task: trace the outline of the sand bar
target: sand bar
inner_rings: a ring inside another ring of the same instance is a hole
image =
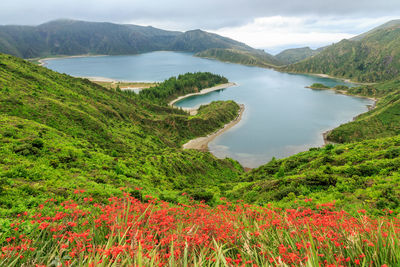
[[[365,83],[353,81],[349,79],[337,77],[332,76],[325,74],[318,74],[310,73],[306,73],[304,74],[312,75],[324,78],[328,78],[332,79],[341,80],[345,82],[350,83],[361,85],[372,85],[377,83]]]
[[[97,55],[87,54],[83,54],[83,55],[65,56],[59,56],[44,58],[39,59],[38,61],[40,66],[46,66],[47,62],[45,61],[57,59],[72,58],[89,57],[93,57],[108,56],[106,55]]]
[[[241,119],[245,108],[243,104],[240,104],[239,112],[236,118],[230,122],[224,125],[224,127],[220,129],[215,132],[203,137],[199,137],[189,141],[183,145],[183,149],[194,149],[202,151],[208,151],[208,143],[215,139],[219,135],[231,128],[238,123]],[[173,106],[177,102],[188,97],[198,95],[203,95],[215,91],[223,89],[234,86],[237,86],[237,84],[232,82],[227,83],[204,89],[199,92],[195,93],[188,94],[183,96],[181,96],[174,100],[169,103],[169,106]],[[197,108],[183,108],[179,107],[184,111],[189,112],[190,115],[196,115],[198,110]]]
[[[169,105],[172,106],[177,102],[185,98],[197,95],[202,95],[215,91],[228,88],[229,87],[236,86],[237,84],[232,82],[228,82],[230,83],[227,83],[219,85],[209,88],[204,89],[199,92],[195,93],[188,94],[183,96],[181,96],[170,102]]]
[[[208,151],[208,144],[218,136],[220,135],[234,126],[238,123],[239,123],[241,119],[245,109],[245,106],[242,104],[240,104],[240,109],[238,115],[235,119],[228,123],[222,128],[215,132],[210,134],[207,136],[203,137],[199,137],[195,139],[191,140],[183,145],[184,150],[185,149],[194,149],[202,151]]]

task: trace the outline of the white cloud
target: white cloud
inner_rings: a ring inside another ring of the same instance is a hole
[[[251,22],[239,27],[227,27],[212,31],[213,32],[240,41],[257,48],[264,48],[273,50],[278,47],[292,47],[308,45],[315,48],[337,42],[345,38],[350,38],[388,21],[393,18],[388,17],[372,18],[365,19],[363,18],[354,18],[350,19],[346,18],[327,17],[323,18],[315,16],[290,17],[288,16],[272,16],[270,17],[264,17],[256,18]]]

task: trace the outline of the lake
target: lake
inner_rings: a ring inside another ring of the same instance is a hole
[[[273,70],[227,63],[195,57],[189,53],[165,52],[153,52],[144,54],[125,56],[108,56],[65,58],[46,60],[46,66],[56,71],[80,77],[105,77],[125,81],[162,81],[172,76],[189,72],[206,71],[222,75],[239,85],[230,88],[184,99],[175,104],[181,107],[196,107],[217,100],[232,100],[245,105],[245,110],[242,120],[235,126],[213,140],[209,145],[209,151],[220,158],[230,157],[237,160],[246,167],[256,167],[267,162],[273,157],[281,158],[325,144],[322,135],[326,131],[352,120],[355,116],[368,110],[367,105],[373,104],[371,100],[338,94],[331,90],[313,90],[304,87],[316,83],[322,83],[331,86],[347,83],[339,80],[308,75],[281,73]]]

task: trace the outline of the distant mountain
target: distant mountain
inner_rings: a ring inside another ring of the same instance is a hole
[[[303,48],[299,48],[287,49],[281,52],[274,57],[281,62],[286,65],[298,62],[314,55],[319,53],[321,51],[317,50],[314,50],[309,47],[301,47]]]
[[[400,24],[396,21],[392,21],[354,39],[350,40],[345,39],[337,43],[327,47],[318,54],[302,61],[288,66],[284,70],[293,72],[316,73],[322,73],[334,76],[348,78],[356,81],[365,82],[375,82],[393,79],[400,74]]]
[[[109,23],[90,22],[71,20],[56,20],[36,26],[0,26],[0,52],[24,58],[46,57],[50,56],[63,55],[101,54],[112,55],[134,54],[146,52],[164,50],[175,51],[200,52],[209,49],[234,49],[238,51],[244,51],[248,53],[260,54],[261,57],[268,58],[270,55],[250,47],[243,43],[211,33],[200,30],[195,30],[184,32],[168,31],[150,27]],[[271,61],[276,61],[271,56]]]
[[[0,26],[0,52],[9,54],[25,58],[42,57],[58,55],[101,54],[132,54],[156,50],[165,48],[165,43],[170,43],[175,37],[182,33],[159,30],[154,28],[130,25],[121,25],[109,23],[98,23],[68,20],[57,20],[34,27],[30,26]]]
[[[170,50],[184,51],[193,52],[198,52],[206,50],[212,48],[221,48],[225,49],[227,48],[248,51],[256,50],[243,43],[212,33],[206,32],[198,29],[196,30],[191,30],[177,36],[176,37],[170,46]]]
[[[226,48],[228,49],[220,48],[213,48],[197,53],[196,56],[208,58],[217,59],[223,61],[241,64],[246,65],[253,65],[263,67],[275,67],[283,64],[273,56],[261,50],[254,50],[256,49],[248,50],[232,49]]]

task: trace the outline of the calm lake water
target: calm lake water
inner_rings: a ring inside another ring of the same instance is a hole
[[[219,158],[229,157],[234,158],[246,167],[256,167],[269,161],[272,157],[281,158],[315,147],[323,145],[322,133],[352,119],[359,114],[368,111],[367,105],[373,104],[371,100],[342,95],[329,90],[312,90],[304,87],[317,82],[332,86],[345,83],[339,80],[324,78],[308,75],[302,75],[282,73],[273,70],[227,63],[194,57],[188,53],[164,52],[154,52],[144,54],[128,56],[107,56],[57,59],[47,61],[47,67],[56,71],[82,77],[105,77],[119,80],[134,81],[162,81],[172,76],[188,72],[207,71],[226,76],[229,80],[238,84],[237,86],[203,95],[186,98],[175,105],[183,107],[195,107],[216,100],[232,100],[245,105],[245,111],[242,120],[235,126],[212,141],[209,145],[210,151]]]

